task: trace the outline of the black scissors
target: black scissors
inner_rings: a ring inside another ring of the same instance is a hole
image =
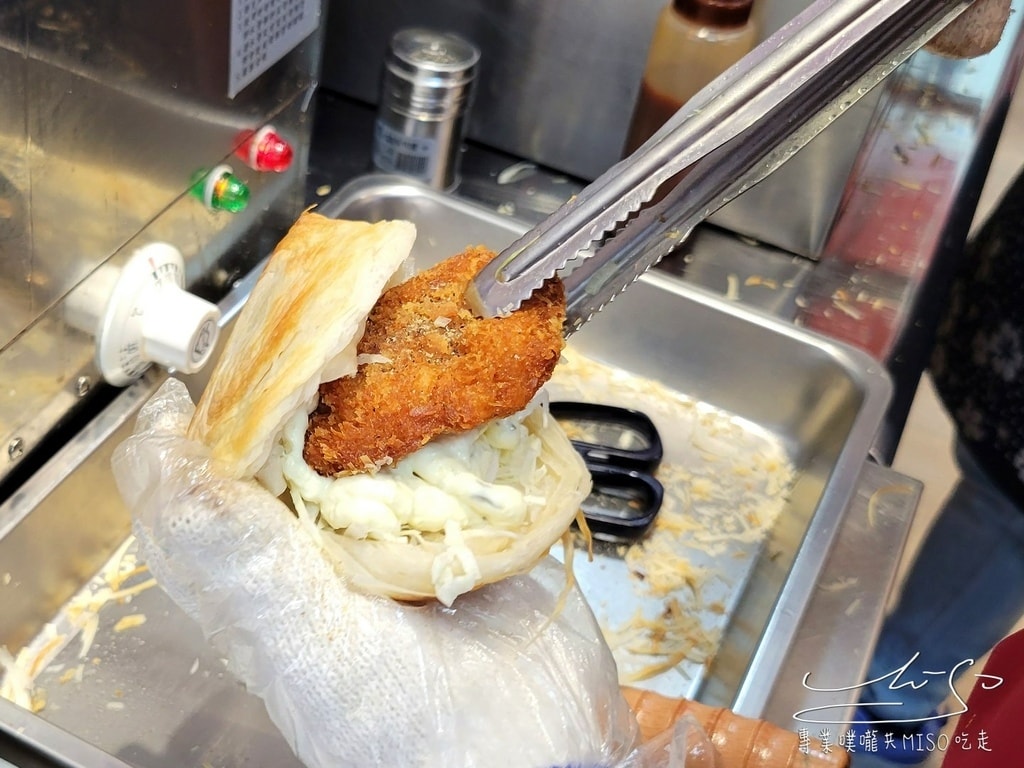
[[[595,538],[616,543],[630,542],[642,536],[654,521],[664,497],[663,485],[653,476],[664,454],[659,433],[650,418],[640,411],[615,406],[567,401],[550,402],[550,412],[562,425],[576,450],[582,457],[593,479],[593,489],[582,505],[582,511]]]

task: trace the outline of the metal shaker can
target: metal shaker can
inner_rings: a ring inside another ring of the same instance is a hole
[[[392,38],[385,59],[380,102],[374,133],[373,162],[376,169],[413,176],[439,189],[450,189],[457,184],[460,146],[480,52],[473,44],[454,34],[437,32],[421,28],[407,28],[396,32]]]

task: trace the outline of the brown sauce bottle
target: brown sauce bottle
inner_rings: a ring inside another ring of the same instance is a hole
[[[691,97],[749,52],[757,43],[757,29],[751,14],[753,0],[672,0],[660,14],[651,43],[640,90],[626,142],[624,154],[630,154],[652,135]]]

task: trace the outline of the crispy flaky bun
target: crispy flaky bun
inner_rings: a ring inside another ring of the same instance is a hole
[[[366,592],[406,600],[438,599],[447,604],[464,592],[530,569],[568,529],[591,485],[585,466],[548,410],[540,388],[550,375],[561,351],[565,300],[559,283],[551,282],[508,318],[475,319],[462,298],[467,283],[492,254],[475,248],[404,282],[395,280],[410,252],[416,231],[410,222],[350,223],[306,212],[278,245],[243,309],[193,418],[189,435],[205,444],[232,477],[255,477],[276,496],[287,490],[296,512],[352,585]]]
[[[190,424],[189,436],[207,445],[222,468],[233,478],[251,477],[263,470],[284,426],[297,410],[311,411],[321,382],[356,373],[357,343],[369,312],[384,288],[407,260],[417,233],[411,222],[384,222],[377,224],[333,220],[308,211],[299,218],[276,248],[240,314]],[[272,489],[279,494],[285,489],[279,480]]]

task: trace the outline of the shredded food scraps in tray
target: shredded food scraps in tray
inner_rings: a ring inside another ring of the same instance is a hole
[[[595,611],[619,666],[621,683],[646,681],[645,686],[669,695],[693,695],[706,666],[716,654],[720,639],[766,538],[783,506],[794,477],[792,466],[780,440],[762,428],[652,381],[588,359],[568,348],[549,385],[552,399],[569,399],[622,406],[643,411],[655,422],[665,447],[665,456],[656,474],[665,487],[665,501],[650,533],[637,544],[599,550],[592,562],[576,557],[577,578]]]

